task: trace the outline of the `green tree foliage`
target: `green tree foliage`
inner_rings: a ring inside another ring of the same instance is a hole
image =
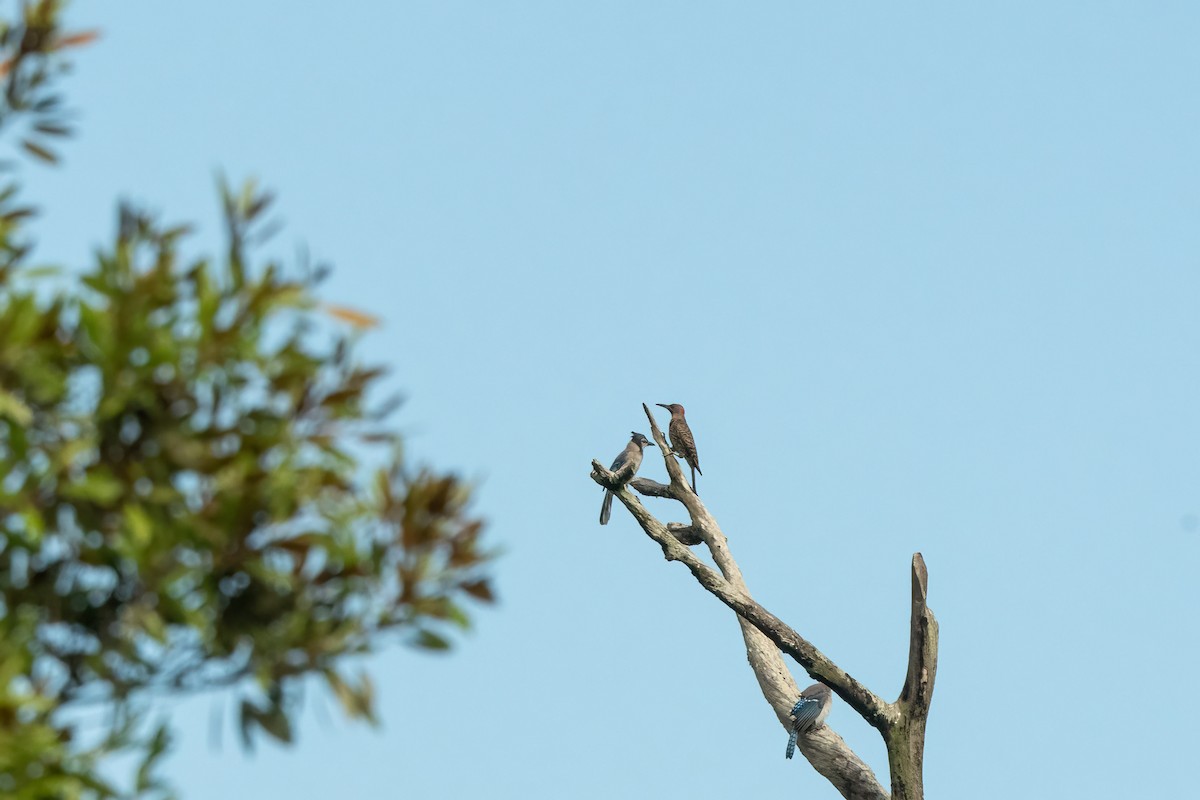
[[[149,716],[149,700],[157,695],[224,688],[235,693],[246,743],[258,732],[290,742],[302,684],[312,676],[326,683],[350,716],[373,721],[372,687],[365,674],[351,674],[347,658],[373,650],[395,632],[418,648],[446,649],[450,630],[466,627],[465,598],[490,603],[489,558],[480,541],[482,523],[468,512],[469,487],[452,474],[407,467],[386,418],[393,403],[368,407],[383,371],[362,366],[353,356],[354,330],[338,332],[355,312],[323,310],[313,294],[322,270],[301,269],[290,279],[280,263],[252,264],[271,198],[250,186],[239,192],[221,189],[229,246],[219,258],[186,259],[179,248],[188,231],[121,207],[116,234],[92,265],[64,282],[30,266],[29,210],[15,206],[16,184],[12,178],[0,193],[0,797],[168,797],[152,767],[168,747],[169,729]],[[66,133],[52,87],[65,47],[92,38],[60,32],[60,3],[34,2],[0,28],[5,87],[0,124],[6,131],[24,123],[17,145],[43,161],[55,158],[47,141]],[[115,788],[97,770],[110,753],[135,753],[141,766],[129,787]],[[83,730],[76,708],[106,708],[103,730]]]

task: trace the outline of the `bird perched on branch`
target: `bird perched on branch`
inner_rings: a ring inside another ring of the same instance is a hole
[[[681,456],[690,466],[692,473],[692,490],[696,492],[696,473],[702,474],[699,465],[697,451],[693,436],[685,417],[685,411],[683,406],[675,403],[669,404],[657,404],[671,412],[671,419],[668,430],[672,454]]]
[[[832,693],[828,686],[818,683],[805,689],[791,711],[793,721],[786,750],[786,758],[791,759],[794,753],[798,737],[802,733],[821,727],[829,713],[832,702]]]
[[[630,441],[622,451],[614,460],[610,468],[615,473],[627,472],[626,480],[631,479],[637,472],[643,459],[643,451],[645,446],[655,446],[643,434],[632,432]],[[600,524],[605,525],[609,521],[614,493],[606,489],[600,516]]]

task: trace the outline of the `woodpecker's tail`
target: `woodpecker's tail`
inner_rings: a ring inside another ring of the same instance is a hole
[[[612,502],[613,502],[613,493],[606,490],[600,515],[600,525],[606,525],[610,519]]]

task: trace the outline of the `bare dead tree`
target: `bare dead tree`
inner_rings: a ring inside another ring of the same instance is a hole
[[[783,621],[753,600],[720,527],[690,486],[647,405],[643,405],[654,439],[664,456],[670,485],[638,477],[627,484],[628,474],[616,475],[593,459],[591,478],[612,492],[626,506],[647,535],[660,545],[667,560],[682,562],[702,586],[735,612],[746,644],[748,660],[766,700],[785,729],[791,729],[790,710],[801,692],[779,651],[793,658],[811,677],[830,687],[843,701],[881,733],[888,752],[892,800],[923,800],[923,755],[926,726],[936,671],[939,626],[927,604],[928,573],[920,552],[913,555],[910,638],[907,674],[898,699],[889,703],[870,691]],[[871,770],[827,724],[801,736],[797,745],[805,757],[847,800],[879,800],[890,797]],[[674,499],[683,505],[690,517],[690,524],[659,522],[627,486],[646,496]],[[688,547],[702,543],[706,545],[719,572],[709,567]]]

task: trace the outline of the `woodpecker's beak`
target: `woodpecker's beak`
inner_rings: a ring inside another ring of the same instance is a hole
[[[669,406],[666,404],[656,403],[656,405],[665,409],[670,410]]]

